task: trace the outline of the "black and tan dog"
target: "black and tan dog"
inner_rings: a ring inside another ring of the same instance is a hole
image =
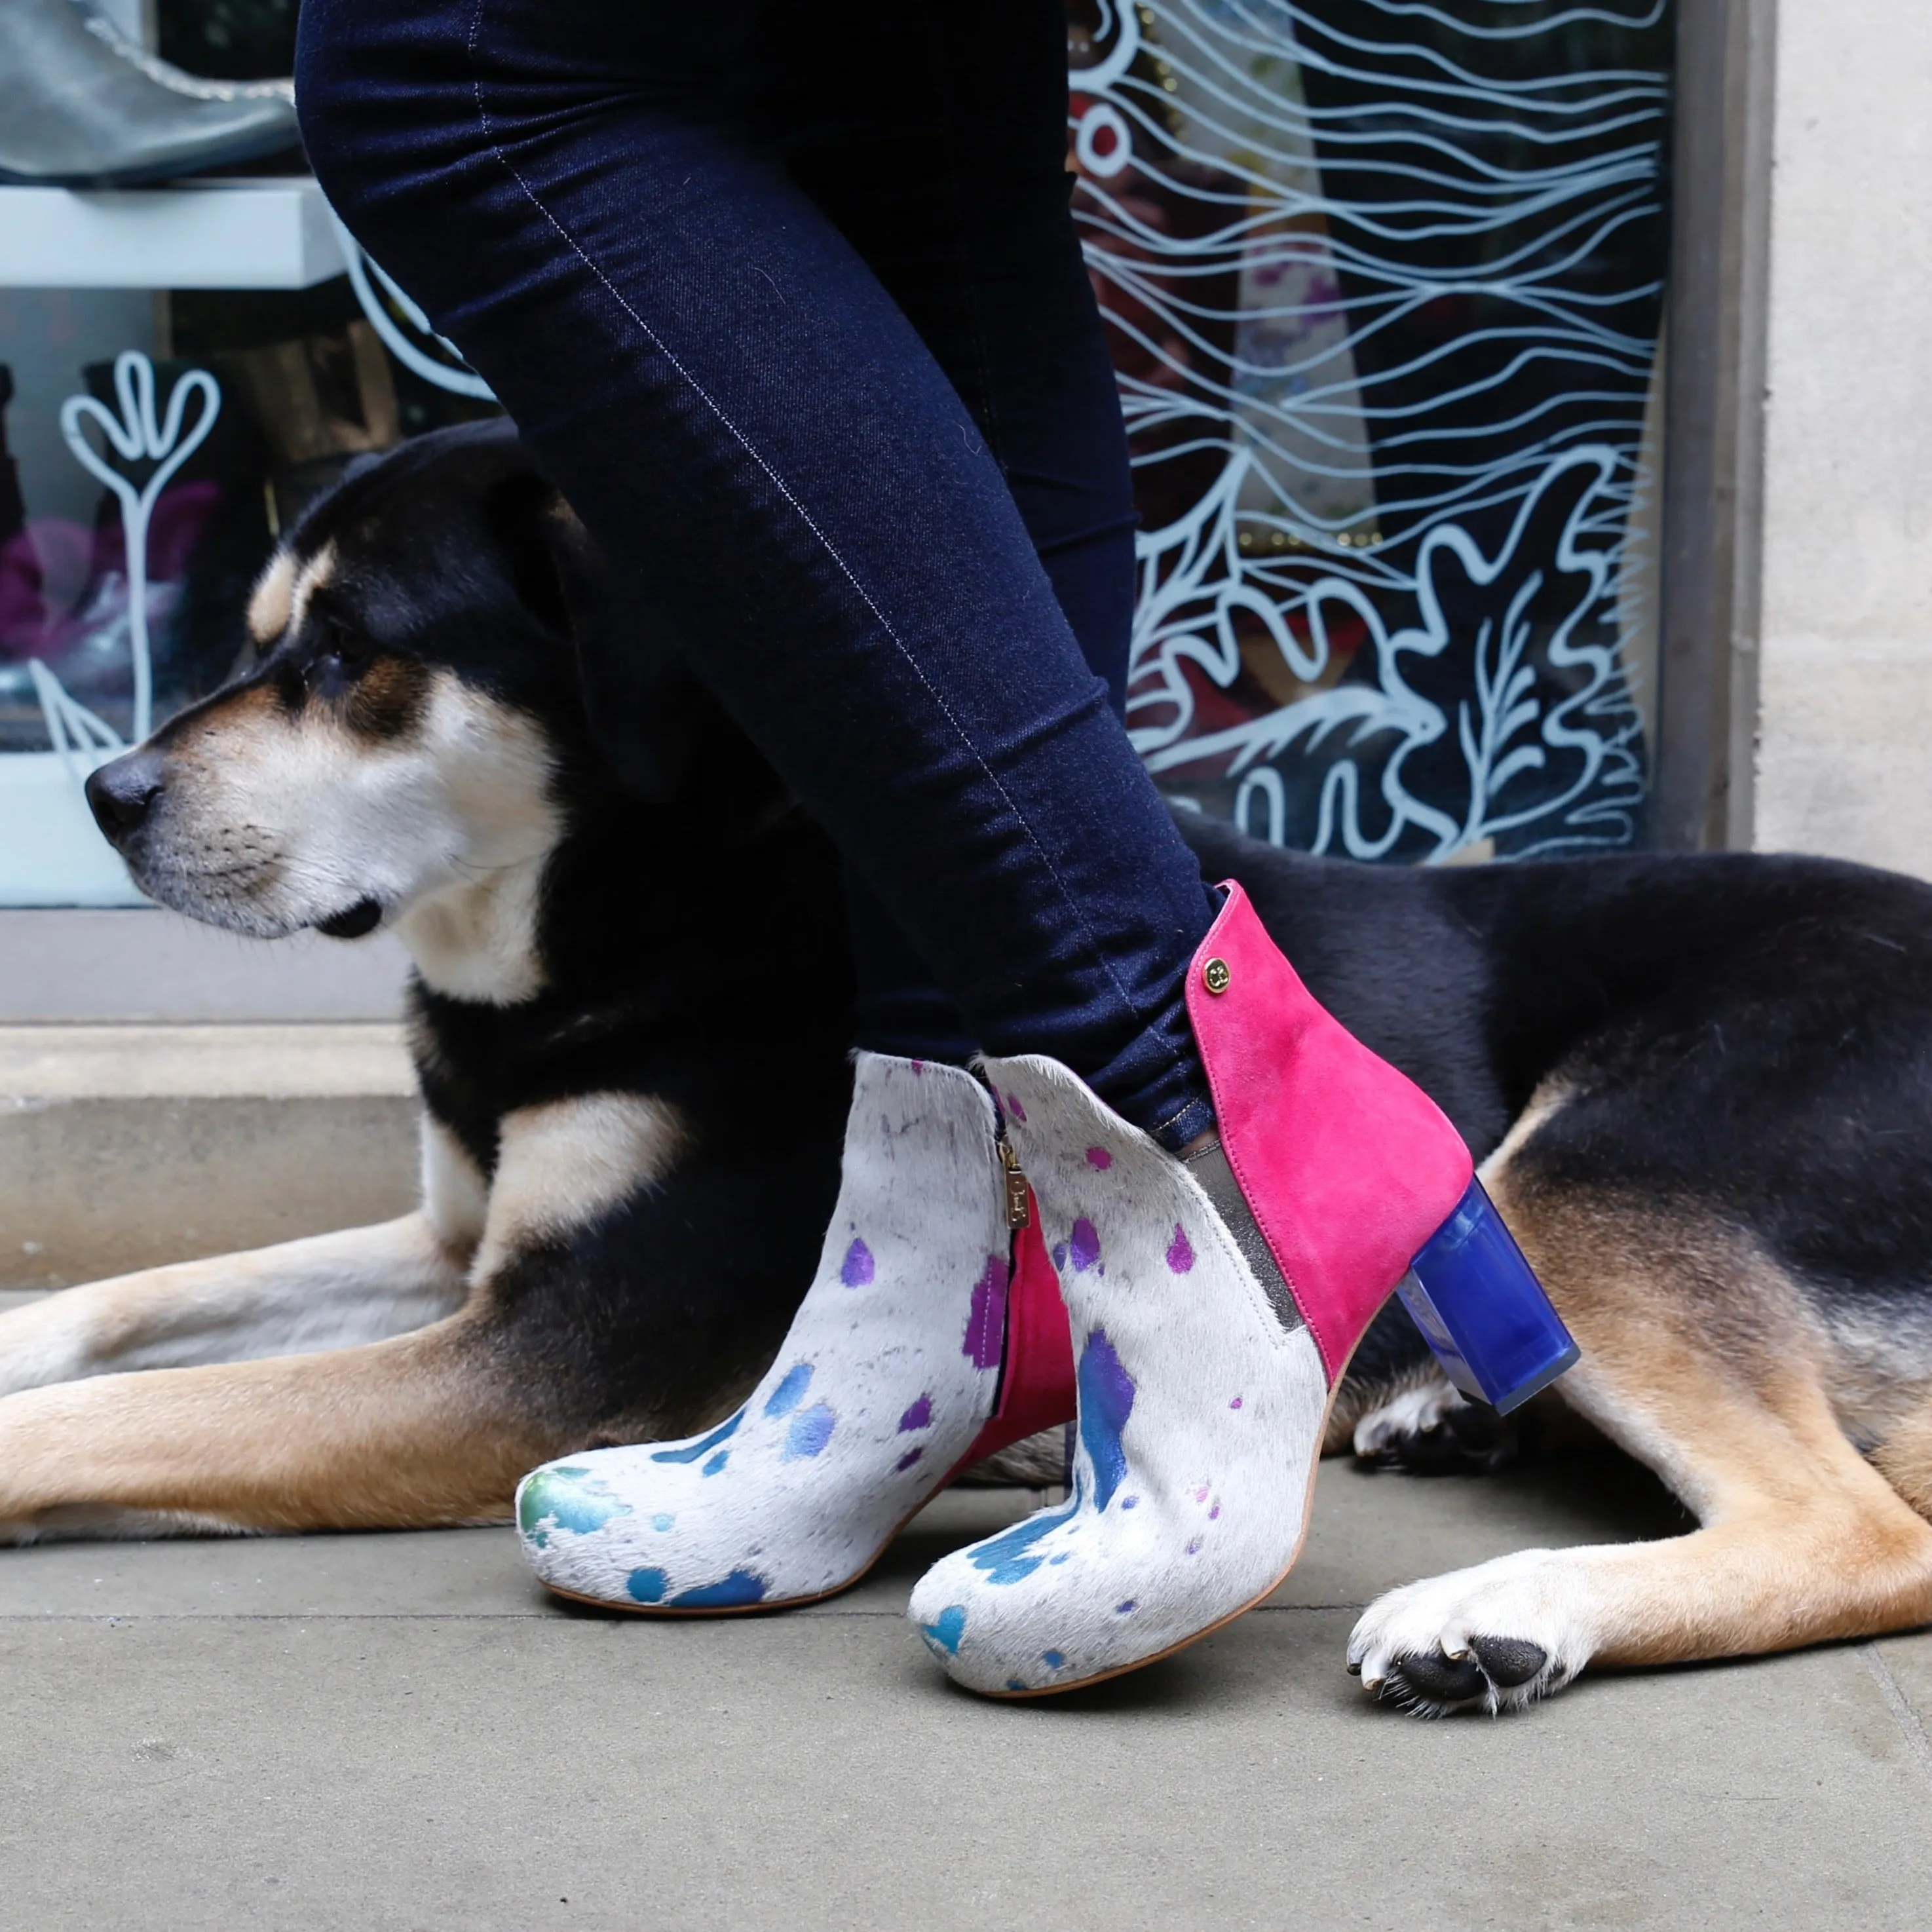
[[[531,458],[499,430],[429,436],[350,479],[294,531],[260,584],[250,614],[259,661],[93,780],[95,812],[147,890],[187,914],[249,934],[398,932],[417,962],[412,1018],[424,1104],[422,1208],[401,1222],[76,1288],[0,1318],[0,1532],[11,1536],[429,1525],[500,1519],[525,1468],[585,1445],[686,1433],[722,1414],[763,1367],[810,1274],[837,1181],[848,973],[833,858],[764,764],[687,680],[632,598],[618,597]],[[1640,1664],[1750,1653],[1932,1619],[1932,888],[1852,866],[1800,859],[1622,857],[1455,871],[1366,868],[1279,853],[1202,821],[1186,826],[1210,878],[1236,874],[1318,996],[1449,1112],[1586,1353],[1563,1397],[1666,1482],[1701,1526],[1664,1542],[1520,1554],[1390,1593],[1365,1614],[1350,1650],[1366,1681],[1423,1710],[1508,1706],[1558,1689],[1590,1660]],[[1436,1376],[1413,1331],[1388,1314],[1358,1354],[1330,1444],[1399,1463],[1483,1462],[1495,1434]],[[603,746],[584,663],[626,666],[626,715],[652,718],[650,742]]]

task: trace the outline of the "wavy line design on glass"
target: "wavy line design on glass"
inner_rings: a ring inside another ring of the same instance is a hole
[[[1109,323],[1144,518],[1129,721],[1137,747],[1169,794],[1226,814],[1272,841],[1367,859],[1438,860],[1469,849],[1508,856],[1631,842],[1648,782],[1628,646],[1646,619],[1630,524],[1655,486],[1640,434],[1660,309],[1669,19],[1664,0],[1564,7],[1556,0],[1328,0],[1318,10],[1274,0],[1090,0],[1086,45],[1076,28],[1071,132],[1084,242]]]

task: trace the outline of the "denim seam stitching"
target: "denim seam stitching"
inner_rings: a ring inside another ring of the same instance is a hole
[[[841,572],[896,647],[1023,830],[1066,904],[1087,935],[1090,950],[1129,1016],[1144,1030],[1154,1023],[1127,994],[1084,913],[1025,815],[851,567],[771,465],[623,296],[582,246],[547,206],[495,140],[479,75],[472,76],[480,127],[490,152],[532,205],[780,493]],[[476,0],[466,50],[473,68],[486,0]]]

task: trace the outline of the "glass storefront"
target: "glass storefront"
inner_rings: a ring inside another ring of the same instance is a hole
[[[1072,149],[1091,268],[1110,322],[1138,469],[1142,572],[1130,724],[1168,794],[1282,844],[1365,859],[1437,862],[1623,845],[1642,838],[1656,699],[1656,510],[1660,457],[1659,337],[1668,236],[1665,170],[1673,10],[1662,0],[1570,7],[1542,0],[1088,1],[1072,10]]]
[[[1130,725],[1169,796],[1282,844],[1394,862],[1503,857],[1641,841],[1656,706],[1655,538],[1671,10],[1666,0],[1324,0],[1312,8],[1256,0],[1071,0],[1070,160],[1094,280],[1108,320],[1137,466],[1141,582]],[[80,798],[86,770],[222,678],[239,648],[246,590],[279,529],[357,454],[491,406],[364,263],[342,250],[317,202],[273,161],[220,202],[194,186],[74,198],[51,188],[0,190],[0,906],[136,903]],[[200,74],[245,77],[286,62],[292,0],[168,0],[160,51]],[[119,287],[114,250],[145,262],[194,260],[201,287]]]

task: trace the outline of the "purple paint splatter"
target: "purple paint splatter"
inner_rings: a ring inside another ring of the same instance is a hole
[[[1124,1600],[1116,1606],[1115,1614],[1124,1616],[1131,1614],[1136,1607],[1136,1600]]]
[[[1083,1216],[1076,1220],[1071,1230],[1068,1250],[1070,1258],[1076,1272],[1083,1272],[1095,1265],[1100,1258],[1100,1245],[1097,1232],[1091,1222]]]
[[[1171,1271],[1178,1275],[1190,1272],[1196,1263],[1196,1254],[1181,1224],[1176,1222],[1174,1235],[1166,1253],[1166,1262]]]
[[[855,1238],[848,1249],[841,1270],[841,1279],[845,1287],[854,1288],[870,1284],[875,1277],[875,1261],[871,1251],[862,1238]]]
[[[1202,1546],[1202,1539],[1198,1537],[1189,1541],[1184,1552],[1190,1556],[1198,1552]]]
[[[904,1412],[898,1424],[898,1432],[906,1432],[926,1428],[930,1425],[932,1417],[932,1406],[930,1394],[923,1394]]]
[[[1109,1151],[1103,1147],[1091,1146],[1086,1151],[1086,1159],[1089,1165],[1097,1170],[1105,1171],[1111,1168],[1113,1162],[1113,1157]]]
[[[1198,1504],[1207,1501],[1209,1492],[1208,1487],[1203,1486],[1196,1492],[1195,1499]]]
[[[1217,1520],[1221,1512],[1221,1506],[1218,1501],[1210,1508],[1209,1514],[1210,1521]]]
[[[1066,1243],[1055,1244],[1052,1252],[1052,1258],[1056,1270],[1064,1269],[1066,1264],[1068,1256],[1068,1249]]]
[[[896,1471],[903,1472],[910,1468],[921,1460],[923,1452],[922,1448],[916,1446],[898,1460],[896,1466]]]
[[[1240,1410],[1243,1405],[1242,1397],[1238,1395],[1231,1401],[1229,1406],[1232,1410]]]
[[[974,1289],[967,1329],[961,1351],[981,1370],[997,1366],[1002,1359],[1008,1272],[1006,1262],[998,1256],[988,1256],[986,1268]]]

